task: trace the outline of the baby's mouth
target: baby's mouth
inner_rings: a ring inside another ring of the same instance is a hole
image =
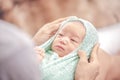
[[[62,50],[64,50],[64,48],[62,46],[58,45],[54,46]]]

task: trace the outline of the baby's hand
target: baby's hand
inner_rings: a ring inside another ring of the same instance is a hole
[[[37,54],[39,60],[42,61],[43,57],[44,59],[45,54],[45,50],[41,48],[37,47],[34,48],[34,49]]]

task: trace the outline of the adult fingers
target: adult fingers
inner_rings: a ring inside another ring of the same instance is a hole
[[[83,51],[78,51],[78,54],[80,58],[80,61],[78,62],[83,63],[88,63],[88,61],[86,53]]]
[[[69,17],[64,17],[66,18],[61,18],[50,23],[47,25],[51,26],[52,29],[57,30],[59,27],[61,22],[67,19]]]
[[[57,33],[55,32],[59,29],[60,25],[61,22],[69,18],[70,17],[64,17],[66,18],[61,18],[56,20],[52,22],[47,24],[48,25],[45,25],[47,30],[52,31],[51,32],[51,36],[52,35],[55,33]],[[49,29],[47,29],[47,28],[48,28]]]
[[[97,55],[99,47],[99,46],[98,42],[93,49],[90,57],[90,62],[94,62],[93,61],[95,62],[98,61]]]
[[[69,18],[70,17],[64,17],[66,18],[61,18],[56,20],[51,23],[52,24],[56,24],[61,22]]]
[[[59,28],[60,25],[59,24],[55,24],[50,26],[52,27],[49,29],[51,31],[51,35],[55,34]]]
[[[69,18],[70,17],[64,17],[66,18],[61,18],[54,21],[48,24],[50,26],[54,28],[54,27],[58,28],[59,27],[61,22]]]

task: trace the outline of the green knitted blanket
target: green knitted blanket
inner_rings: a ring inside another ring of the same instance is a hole
[[[77,54],[78,50],[84,50],[89,58],[92,49],[98,40],[98,37],[97,32],[95,28],[91,23],[87,21],[74,16],[69,17],[67,20],[66,20],[62,22],[59,28],[59,29],[53,37],[52,37],[46,42],[39,47],[45,49],[45,55],[46,55],[42,62],[42,68],[43,76],[43,80],[74,80],[74,75],[77,63],[80,58],[79,58]],[[67,55],[61,58],[58,58],[60,57],[56,54],[58,53],[53,52],[51,49],[51,45],[56,36],[59,32],[59,31],[63,30],[61,29],[65,27],[63,26],[69,22],[74,22],[76,21],[81,22],[84,26],[86,30],[86,34],[83,40],[83,41],[78,48],[77,48],[73,51]]]

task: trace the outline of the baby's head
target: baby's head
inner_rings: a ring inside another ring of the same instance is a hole
[[[80,42],[81,44],[85,36],[85,28],[83,24],[81,22],[77,21],[73,21],[71,22],[67,22],[69,23],[65,24],[63,29],[59,32],[58,33],[52,44],[52,47],[51,47],[53,51],[57,53],[60,57],[62,57],[68,54],[77,48],[80,44]]]
[[[62,57],[70,53],[74,53],[75,51],[75,53],[79,50],[84,50],[86,52],[87,56],[89,56],[92,49],[98,40],[97,30],[95,28],[91,23],[87,21],[74,16],[73,16],[71,17],[70,17],[66,20],[62,22],[60,27],[52,43],[51,48],[54,52],[55,52],[61,57]]]
[[[60,57],[62,57],[68,54],[73,55],[71,54],[76,55],[77,55],[78,50],[82,50],[85,51],[87,56],[89,57],[90,53],[91,53],[92,49],[97,42],[98,42],[98,38],[97,31],[93,25],[89,22],[87,21],[74,16],[70,17],[66,20],[62,22],[58,30],[54,36],[49,39],[49,40],[39,47],[46,49],[44,50],[47,52],[52,49],[52,51],[56,52]]]

